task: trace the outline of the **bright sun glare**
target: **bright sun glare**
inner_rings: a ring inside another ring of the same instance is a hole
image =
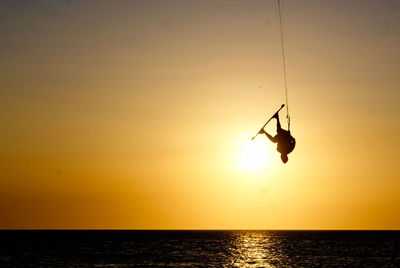
[[[244,145],[240,155],[240,164],[242,168],[247,169],[259,169],[263,168],[267,166],[269,161],[268,153],[264,145],[260,141],[254,140],[256,141],[250,141],[245,144]]]

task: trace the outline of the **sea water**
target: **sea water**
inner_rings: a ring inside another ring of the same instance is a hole
[[[343,266],[360,267],[400,267],[400,231],[75,231],[71,230],[59,231],[52,231],[0,231],[0,267],[154,267],[161,267],[165,266],[176,267],[184,266],[193,267],[327,267]]]

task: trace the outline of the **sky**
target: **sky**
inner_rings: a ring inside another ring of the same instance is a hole
[[[291,133],[298,142],[286,165],[282,163],[275,145],[260,135],[251,143],[251,138],[285,100],[276,0],[245,0],[47,1],[4,1],[0,2],[0,212],[2,229],[400,229],[400,173],[398,168],[400,147],[400,89],[400,2],[392,0],[338,1],[282,0]],[[275,122],[271,121],[265,130],[275,134]],[[284,128],[286,113],[284,109],[280,114]]]

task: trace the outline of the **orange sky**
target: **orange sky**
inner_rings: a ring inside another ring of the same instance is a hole
[[[258,169],[243,168],[242,153],[257,130],[284,101],[280,44],[275,4],[273,0],[255,1],[70,1],[1,1],[0,6],[0,120],[2,127],[0,134],[0,228],[75,228],[198,229],[400,229],[400,179],[398,167],[400,144],[399,104],[400,90],[400,4],[396,1],[283,1],[290,111],[292,118],[292,133],[298,142],[286,165],[282,164],[273,144],[260,135],[254,143],[262,149],[265,165]],[[274,123],[267,130],[274,134]]]

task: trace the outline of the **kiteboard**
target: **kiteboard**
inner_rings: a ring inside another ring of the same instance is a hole
[[[270,119],[271,121],[273,117],[274,119],[274,115],[278,113],[279,113],[280,110],[284,107],[285,107],[285,104],[281,104],[283,105],[278,109],[276,113],[274,113],[274,114],[262,127],[257,133],[253,138],[252,136],[252,140],[254,140],[261,130],[263,130],[266,125],[270,122]]]

